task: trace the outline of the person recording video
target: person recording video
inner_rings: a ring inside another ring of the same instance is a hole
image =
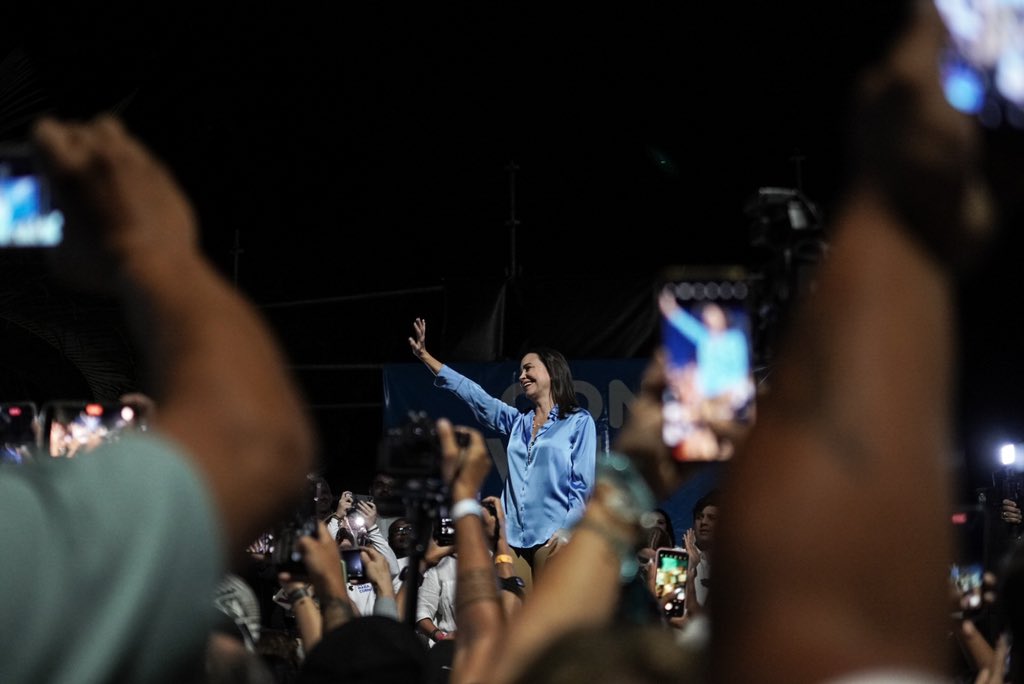
[[[217,615],[211,599],[224,573],[244,560],[246,546],[300,495],[316,450],[313,430],[272,335],[254,307],[220,276],[200,252],[194,210],[166,168],[111,115],[83,123],[42,119],[33,127],[33,138],[67,223],[65,242],[51,252],[56,273],[69,285],[117,298],[125,310],[161,411],[151,430],[99,446],[88,458],[48,459],[37,467],[4,468],[0,474],[1,574],[6,587],[0,608],[0,682],[172,682],[201,680],[206,642]]]

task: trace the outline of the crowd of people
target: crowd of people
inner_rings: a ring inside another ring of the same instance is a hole
[[[577,398],[565,358],[549,348],[530,349],[521,359],[519,381],[533,408],[520,413],[428,353],[425,320],[416,319],[409,347],[443,387],[470,405],[478,421],[508,438],[509,467],[501,497],[479,497],[493,462],[478,426],[431,422],[449,527],[423,524],[422,511],[382,515],[385,480],[366,496],[346,489],[336,499],[318,474],[317,438],[279,349],[254,307],[202,257],[192,206],[162,164],[112,116],[85,123],[41,120],[32,132],[66,218],[66,240],[55,254],[68,281],[118,298],[133,324],[155,407],[146,432],[127,433],[81,457],[0,464],[0,577],[0,681],[7,682],[645,682],[1024,682],[1019,598],[1024,570],[1016,543],[986,577],[984,605],[999,619],[983,623],[956,601],[950,579],[951,451],[956,341],[952,289],[968,245],[981,241],[999,217],[978,164],[980,141],[971,121],[947,106],[933,68],[946,34],[933,5],[916,3],[900,36],[857,82],[850,177],[843,202],[831,220],[832,246],[811,293],[799,303],[780,346],[771,392],[759,400],[757,422],[730,460],[720,485],[697,501],[691,527],[678,535],[660,505],[696,474],[701,464],[677,460],[663,438],[663,404],[669,380],[664,351],[655,350],[611,453],[598,453],[593,418]],[[1020,524],[1019,501],[1001,501],[1002,520]]]

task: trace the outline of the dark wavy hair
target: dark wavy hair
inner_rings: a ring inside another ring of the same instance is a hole
[[[562,419],[573,413],[579,411],[581,407],[577,399],[572,376],[567,360],[560,352],[546,347],[536,347],[528,350],[525,354],[536,353],[547,370],[551,379],[551,391],[554,402],[559,408],[559,418]]]
[[[693,508],[693,517],[695,522],[702,511],[708,506],[719,506],[719,491],[716,487],[705,494],[705,495],[698,499]]]
[[[661,508],[655,508],[653,512],[660,514],[666,522],[666,528],[665,530],[672,542],[667,546],[673,546],[680,542],[675,535],[674,528],[671,517],[667,511]]]

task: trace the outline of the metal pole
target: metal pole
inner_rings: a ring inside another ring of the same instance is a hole
[[[508,275],[510,279],[515,279],[519,276],[517,260],[516,231],[519,223],[516,217],[516,172],[520,169],[514,161],[510,161],[508,165],[505,167],[508,173],[509,191],[509,217],[505,224],[509,230],[509,266]]]

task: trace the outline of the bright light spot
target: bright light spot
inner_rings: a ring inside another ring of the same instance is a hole
[[[9,411],[9,415],[16,417],[20,416],[22,413],[21,407],[10,407]]]
[[[134,408],[127,406],[121,408],[121,415],[122,419],[126,422],[131,422],[135,416]]]
[[[985,87],[983,79],[978,72],[962,64],[950,65],[943,72],[943,86],[945,95],[949,103],[959,111],[970,114],[976,114],[981,110],[985,100]]]
[[[103,409],[101,405],[97,404],[86,404],[85,411],[86,415],[91,416],[103,416]]]
[[[1019,105],[1024,103],[1024,55],[1016,51],[1012,51],[1003,55],[998,64],[995,77],[997,87],[1001,95],[1011,102]]]
[[[1001,446],[999,450],[1000,462],[1004,465],[1010,465],[1016,462],[1016,445],[1009,443]]]

